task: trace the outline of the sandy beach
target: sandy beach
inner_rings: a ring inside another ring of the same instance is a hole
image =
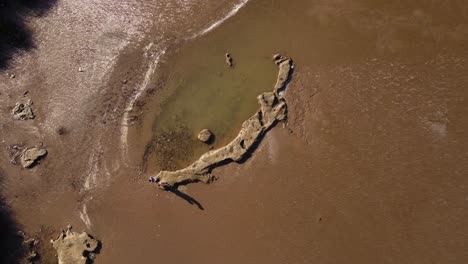
[[[30,29],[33,47],[12,49],[12,56],[0,71],[0,184],[3,203],[0,221],[6,228],[0,244],[4,263],[15,263],[11,240],[19,230],[39,240],[37,263],[58,263],[50,242],[69,224],[78,231],[86,231],[103,243],[94,263],[465,263],[468,238],[467,157],[466,129],[468,71],[468,10],[460,0],[446,1],[437,4],[429,1],[297,1],[284,2],[260,0],[186,1],[74,1],[62,0],[45,7],[40,15],[24,15],[24,26]],[[196,135],[202,128],[209,128],[216,136],[212,148],[222,147],[236,136],[243,122],[258,110],[257,95],[272,90],[278,71],[271,58],[276,52],[294,59],[295,69],[284,95],[288,109],[287,122],[279,123],[267,133],[247,160],[218,167],[213,172],[217,180],[210,184],[196,183],[180,186],[176,192],[167,192],[148,182],[148,178],[162,170],[182,169],[211,148],[197,140]],[[11,146],[45,147],[48,153],[35,167],[27,169],[11,162]],[[33,120],[15,120],[10,113],[17,102],[24,102],[32,100]],[[226,66],[225,52],[232,54],[233,67]]]

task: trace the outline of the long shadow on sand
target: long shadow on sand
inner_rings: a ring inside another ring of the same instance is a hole
[[[192,205],[196,205],[200,210],[204,210],[203,206],[196,200],[192,197],[182,192],[175,187],[167,189],[166,190],[173,193],[179,197],[185,200],[190,204]]]
[[[10,61],[13,57],[15,53],[22,51],[27,51],[35,47],[31,30],[26,26],[26,20],[30,17],[39,17],[45,15],[50,8],[56,3],[56,0],[0,0],[0,70],[5,70],[8,66]]]
[[[4,202],[3,196],[0,194],[0,263],[18,263],[24,254],[22,245],[23,241],[23,236],[19,233],[20,231],[11,214],[11,212]],[[0,192],[3,190],[3,186],[1,183],[4,178],[4,175],[0,168]]]

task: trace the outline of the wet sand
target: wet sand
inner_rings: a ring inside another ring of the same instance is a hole
[[[158,261],[169,263],[350,263],[465,263],[468,259],[466,252],[467,236],[467,167],[466,122],[467,52],[467,11],[462,1],[428,2],[375,1],[277,2],[252,0],[235,15],[213,31],[188,43],[179,42],[179,51],[169,51],[154,74],[158,77],[169,76],[174,68],[189,76],[188,70],[199,62],[198,57],[213,58],[221,54],[219,67],[224,67],[223,54],[225,50],[231,51],[241,70],[243,61],[253,68],[278,51],[294,58],[296,67],[293,79],[286,93],[289,109],[289,131],[278,126],[266,136],[253,156],[243,164],[233,164],[214,170],[221,179],[210,185],[192,184],[179,190],[187,195],[159,191],[145,180],[150,171],[141,171],[140,165],[146,138],[138,142],[131,137],[135,131],[129,131],[129,156],[121,155],[121,109],[103,120],[92,135],[102,135],[98,145],[85,140],[75,152],[76,160],[63,158],[65,165],[57,165],[58,160],[51,154],[32,173],[2,163],[12,183],[7,183],[7,200],[15,211],[17,220],[29,232],[36,233],[41,225],[57,230],[69,223],[89,231],[103,242],[103,248],[95,263],[151,263]],[[135,71],[136,81],[127,76],[131,87],[140,87],[145,61],[136,56],[148,42],[143,41],[138,48],[122,52],[110,78],[114,88],[121,83],[122,73]],[[144,92],[145,101],[130,114],[139,118],[130,129],[142,130],[153,127],[157,95],[171,89],[162,84],[153,95]],[[110,96],[109,105],[102,113],[111,113],[114,104],[123,105],[132,92],[123,92],[121,97]],[[233,112],[229,117],[237,121],[223,127],[229,138],[229,130],[237,131],[242,117]],[[74,166],[84,166],[80,161],[91,161],[84,173],[72,173]],[[47,139],[52,152],[62,153],[66,148]],[[178,60],[170,60],[172,52],[191,55]],[[259,82],[268,82],[268,69],[257,77]],[[79,155],[100,146],[100,150],[85,158]],[[199,88],[213,79],[199,78]],[[11,180],[12,174],[23,180]],[[172,99],[177,104],[177,96]]]
[[[268,135],[250,160],[241,165],[231,165],[214,171],[221,179],[212,185],[191,185],[181,190],[197,201],[191,204],[171,193],[153,193],[154,204],[148,200],[143,210],[144,214],[132,220],[119,219],[119,227],[141,230],[127,246],[137,244],[136,240],[144,239],[153,242],[139,248],[140,252],[164,252],[160,259],[171,255],[169,262],[286,263],[377,263],[417,263],[438,262],[461,263],[465,261],[466,228],[462,225],[467,218],[465,190],[466,186],[466,146],[462,138],[467,124],[463,120],[466,79],[462,74],[467,68],[464,47],[463,23],[453,24],[441,19],[446,12],[454,12],[455,5],[447,4],[441,9],[401,3],[375,5],[364,2],[346,5],[342,3],[312,4],[297,1],[296,5],[253,1],[219,29],[187,45],[181,53],[196,53],[195,57],[219,57],[222,64],[222,50],[229,50],[243,61],[266,60],[275,52],[282,52],[294,57],[297,67],[293,80],[287,91],[291,134],[286,129],[276,128]],[[137,205],[149,187],[143,185],[130,200],[125,198],[126,209]],[[109,205],[115,217],[128,211],[115,209],[115,193]],[[186,68],[195,67],[199,61],[189,57],[181,62]],[[220,43],[221,48],[212,49],[209,43]],[[288,14],[295,14],[295,20],[288,19]],[[148,217],[155,222],[145,224]],[[141,214],[132,210],[129,214]]]

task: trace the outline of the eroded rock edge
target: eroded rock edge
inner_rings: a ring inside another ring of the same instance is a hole
[[[242,124],[242,127],[237,137],[225,146],[218,149],[209,151],[201,156],[199,159],[187,167],[176,171],[161,171],[155,176],[150,177],[150,181],[158,183],[161,188],[168,189],[186,183],[200,181],[208,183],[213,179],[212,170],[217,167],[232,162],[240,162],[246,159],[253,151],[262,138],[277,122],[285,120],[287,116],[287,104],[282,94],[288,83],[294,67],[292,59],[276,54],[273,58],[278,66],[279,70],[276,83],[273,92],[268,92],[260,94],[257,98],[260,106],[259,110]]]

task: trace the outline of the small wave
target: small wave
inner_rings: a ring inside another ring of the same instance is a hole
[[[127,144],[128,136],[128,126],[129,126],[128,122],[129,114],[133,109],[135,103],[146,89],[150,82],[151,78],[154,73],[161,58],[165,53],[167,49],[163,48],[151,56],[153,58],[149,64],[148,70],[146,71],[144,79],[138,90],[133,94],[128,103],[125,109],[121,124],[121,145],[123,148],[123,153],[124,161],[127,154],[127,150],[128,148]],[[151,43],[144,48],[147,53],[153,47],[153,43]]]
[[[79,212],[80,216],[80,218],[89,230],[91,230],[92,224],[87,211],[87,207],[86,204],[83,204],[82,210]]]
[[[205,34],[211,31],[219,26],[225,21],[237,13],[241,8],[245,6],[249,0],[241,0],[239,3],[234,6],[235,7],[223,17],[212,24],[206,28],[197,33],[188,39],[192,39]]]

